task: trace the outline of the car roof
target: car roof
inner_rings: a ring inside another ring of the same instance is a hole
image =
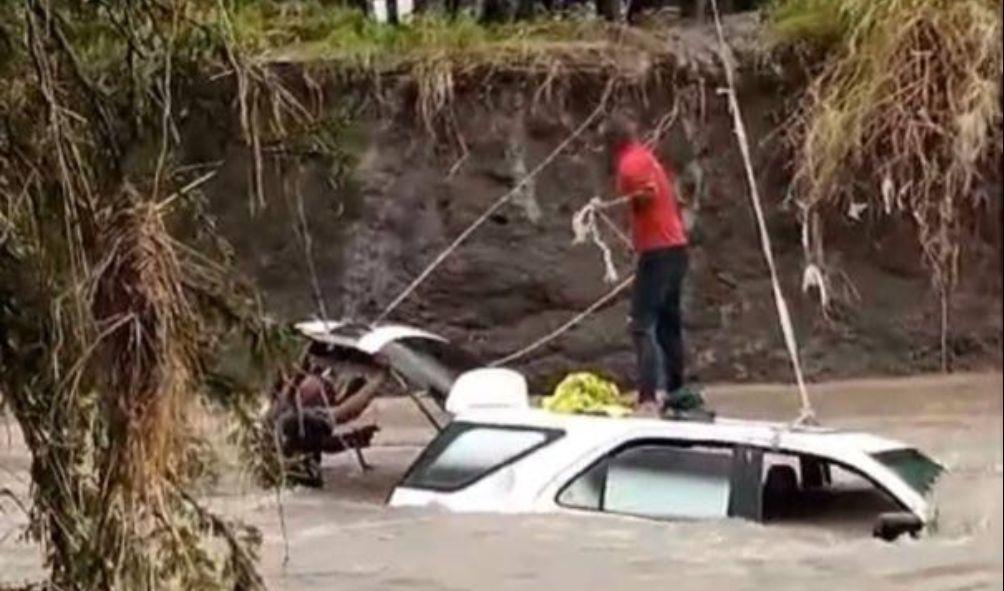
[[[634,417],[617,418],[574,414],[561,414],[539,409],[484,409],[460,414],[455,420],[470,422],[549,429],[559,429],[569,434],[583,434],[594,440],[617,438],[629,435],[640,438],[649,437],[680,438],[689,440],[786,448],[830,457],[843,456],[850,450],[871,454],[912,447],[901,442],[867,433],[813,426],[795,426],[784,423],[724,418],[716,418],[712,421],[697,421]]]
[[[430,332],[402,324],[389,324],[371,325],[364,323],[341,320],[337,321],[311,320],[297,323],[293,327],[303,335],[314,342],[352,348],[371,355],[378,352],[389,343],[406,338],[420,338],[446,342],[445,338]]]

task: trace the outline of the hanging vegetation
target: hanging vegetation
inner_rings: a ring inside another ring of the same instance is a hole
[[[21,0],[0,5],[0,193],[0,397],[19,425],[32,457],[31,535],[42,544],[53,590],[254,589],[264,587],[256,568],[257,532],[214,515],[190,492],[203,462],[200,435],[190,426],[211,389],[219,384],[210,364],[225,341],[239,340],[252,348],[259,368],[274,350],[253,291],[234,277],[227,253],[202,209],[200,187],[213,173],[184,164],[178,129],[200,88],[219,87],[233,95],[239,127],[255,158],[251,177],[261,179],[263,137],[277,142],[313,119],[268,70],[249,63],[233,40],[226,2],[190,0]],[[250,396],[227,401],[246,416]],[[261,182],[253,200],[261,202]]]
[[[798,197],[807,215],[828,211],[841,213],[866,207],[880,215],[903,215],[915,224],[919,244],[943,303],[943,363],[949,294],[957,279],[960,252],[975,223],[986,213],[985,192],[977,189],[983,174],[1001,165],[1002,4],[1000,0],[778,0],[772,10],[772,32],[778,42],[806,46],[823,55],[822,67],[809,87],[794,127]]]

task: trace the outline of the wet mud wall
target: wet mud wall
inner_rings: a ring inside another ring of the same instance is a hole
[[[341,132],[349,162],[339,182],[332,181],[330,165],[306,159],[294,169],[265,166],[265,205],[249,207],[248,153],[233,128],[208,117],[193,117],[185,133],[192,137],[189,157],[194,161],[221,161],[219,174],[207,186],[210,208],[242,267],[262,288],[270,314],[289,322],[317,314],[303,245],[296,232],[298,199],[302,199],[320,290],[329,316],[373,319],[444,248],[501,195],[513,188],[591,113],[601,90],[566,93],[562,100],[542,101],[535,87],[504,85],[456,92],[444,122],[429,129],[404,89],[397,100],[357,109]],[[817,293],[802,293],[803,256],[801,231],[789,185],[789,153],[780,138],[793,89],[772,75],[743,74],[740,96],[754,153],[754,166],[767,207],[771,237],[794,318],[807,374],[812,379],[936,370],[939,366],[939,299],[931,288],[908,222],[863,215],[860,221],[836,220],[827,227],[827,260],[833,306],[823,315]],[[441,333],[489,360],[505,355],[548,333],[607,292],[600,252],[593,245],[571,245],[570,216],[593,196],[611,194],[610,166],[594,125],[490,218],[391,317]],[[684,86],[668,83],[643,93],[619,95],[610,106],[631,111],[646,132],[667,121],[676,102],[682,104],[655,149],[688,191],[699,194],[684,300],[688,374],[702,381],[790,380],[790,376],[729,112],[713,81],[691,80]],[[990,202],[984,234],[974,238],[954,300],[949,343],[955,369],[1001,367],[1001,178],[992,170],[983,188]],[[628,298],[626,293],[561,338],[515,364],[531,376],[535,388],[544,389],[572,369],[600,370],[629,382],[635,371],[627,328]],[[622,277],[631,271],[632,258],[608,232]]]

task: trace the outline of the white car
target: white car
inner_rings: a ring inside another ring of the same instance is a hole
[[[557,414],[524,406],[513,408],[477,408],[461,413],[419,456],[388,500],[392,506],[432,506],[459,512],[605,512],[660,519],[694,519],[739,517],[765,522],[778,521],[859,525],[864,518],[876,536],[891,540],[905,532],[915,535],[936,516],[925,497],[943,468],[915,449],[898,442],[867,434],[817,428],[792,428],[783,424],[721,419],[708,422]]]
[[[426,392],[454,418],[426,448],[392,493],[388,503],[395,506],[433,506],[459,512],[602,512],[660,519],[686,519],[738,517],[764,522],[822,522],[836,526],[868,524],[875,535],[891,540],[903,533],[916,534],[937,517],[926,497],[943,468],[913,447],[874,435],[821,428],[796,428],[785,424],[723,419],[708,422],[557,414],[530,407],[526,379],[512,369],[484,367],[464,351],[437,335],[410,326],[310,321],[295,326],[311,343],[307,354],[316,359],[360,358],[391,369],[408,389]]]

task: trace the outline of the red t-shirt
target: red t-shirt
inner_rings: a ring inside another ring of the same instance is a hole
[[[632,195],[644,191],[655,194],[653,199],[632,201],[632,227],[634,247],[639,253],[656,249],[687,245],[686,233],[670,176],[651,151],[640,143],[630,143],[619,152],[617,163],[616,188],[620,196]]]

